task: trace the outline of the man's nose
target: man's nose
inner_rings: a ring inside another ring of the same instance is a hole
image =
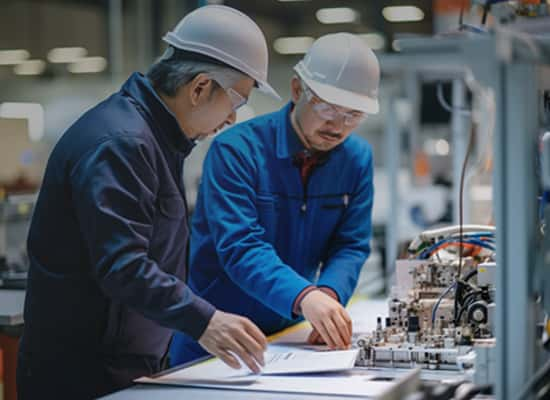
[[[336,115],[334,119],[327,121],[328,126],[330,127],[330,131],[334,133],[340,133],[343,131],[344,127],[344,116],[340,115]]]

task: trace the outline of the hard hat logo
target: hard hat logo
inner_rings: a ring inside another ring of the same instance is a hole
[[[321,98],[325,101],[333,104],[371,114],[375,114],[379,111],[378,90],[380,78],[380,70],[377,58],[373,51],[367,46],[365,42],[355,35],[347,33],[338,33],[323,36],[315,41],[303,59],[294,68],[299,77]]]
[[[234,68],[255,80],[260,91],[279,99],[280,97],[267,81],[268,67],[268,50],[266,41],[262,32],[255,22],[243,13],[230,7],[217,5],[211,5],[198,8],[184,17],[178,24],[173,31],[169,32],[164,36],[163,40],[175,48],[205,55]]]

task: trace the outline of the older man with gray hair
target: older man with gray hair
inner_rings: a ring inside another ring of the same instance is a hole
[[[239,11],[223,6],[207,6],[190,13],[164,38],[170,46],[165,54],[145,76],[136,73],[130,77],[119,91],[87,112],[64,133],[51,154],[29,232],[28,245],[30,267],[25,309],[25,326],[18,361],[18,391],[20,399],[51,398],[89,399],[129,386],[135,378],[156,373],[162,368],[173,330],[183,332],[198,341],[204,349],[238,369],[240,365],[236,356],[255,372],[262,363],[267,339],[249,319],[220,311],[197,295],[185,284],[188,235],[187,210],[182,177],[184,160],[197,140],[217,132],[223,125],[234,123],[236,109],[245,103],[253,87],[275,94],[266,81],[268,62],[266,40],[256,24]]]

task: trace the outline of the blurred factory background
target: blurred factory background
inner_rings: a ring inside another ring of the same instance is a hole
[[[527,366],[537,354],[533,331],[546,333],[544,344],[550,349],[550,318],[530,318],[531,303],[550,305],[548,267],[550,240],[544,239],[544,226],[550,218],[550,173],[550,92],[548,38],[549,0],[494,1],[490,0],[129,0],[0,0],[0,290],[0,304],[18,317],[0,317],[0,400],[2,396],[2,359],[6,366],[6,399],[15,399],[15,351],[23,322],[22,312],[27,273],[26,235],[48,156],[60,136],[82,113],[119,89],[132,71],[144,72],[167,48],[162,38],[189,11],[208,4],[224,4],[245,12],[261,27],[268,41],[270,61],[269,81],[284,100],[278,102],[254,91],[247,105],[238,110],[237,121],[277,110],[289,100],[293,68],[317,37],[334,32],[351,32],[361,36],[377,55],[381,64],[380,111],[358,127],[357,133],[368,139],[373,148],[375,164],[372,252],[360,277],[357,294],[389,296],[397,259],[406,257],[408,244],[426,230],[451,226],[467,224],[496,225],[500,229],[498,282],[503,306],[498,312],[501,331],[499,362],[499,385],[516,389],[529,375]],[[194,208],[205,154],[212,139],[200,142],[185,162],[185,184],[190,211]],[[516,17],[536,17],[511,29]],[[529,351],[516,352],[515,343],[529,344]],[[539,323],[516,324],[522,318]],[[535,149],[545,150],[546,162]]]
[[[0,11],[0,196],[35,193],[38,188],[48,154],[65,129],[84,111],[119,88],[132,71],[145,72],[153,60],[161,55],[165,47],[161,38],[184,15],[194,8],[203,4],[221,3],[240,9],[252,17],[264,31],[270,45],[270,80],[286,102],[289,97],[289,81],[294,67],[316,37],[332,32],[347,31],[359,34],[380,57],[382,66],[381,100],[388,99],[388,94],[407,86],[401,75],[397,76],[392,56],[399,52],[399,39],[456,31],[462,1],[379,1],[349,0],[345,1],[235,0],[213,2],[184,0],[51,0],[2,0]],[[368,119],[358,132],[369,140],[375,150],[376,174],[376,196],[374,208],[375,242],[370,271],[381,279],[367,279],[373,291],[385,290],[385,281],[381,273],[384,263],[385,231],[390,215],[397,223],[395,240],[404,244],[420,231],[435,224],[452,222],[453,149],[451,115],[437,100],[436,83],[415,79],[413,94],[407,88],[390,113],[387,102],[382,101],[381,113]],[[18,224],[12,223],[7,233],[4,228],[0,245],[4,273],[24,272],[24,250],[25,216],[29,216],[32,202],[27,196],[22,199],[11,196],[13,205],[4,207],[4,218],[23,213]],[[208,140],[198,146],[186,163],[186,184],[189,202],[192,209],[201,170],[201,164],[208,145]],[[249,104],[238,112],[240,120],[275,110],[284,104],[254,93]],[[398,210],[389,211],[387,168],[389,157],[397,159],[400,197]],[[387,119],[395,119],[405,132],[397,148],[387,151],[385,128]],[[478,200],[490,203],[490,188],[482,185],[471,191]],[[482,208],[480,217],[467,217],[469,222],[489,223],[487,211]],[[443,95],[451,101],[451,79],[441,83]]]

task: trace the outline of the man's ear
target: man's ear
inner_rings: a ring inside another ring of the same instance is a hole
[[[189,83],[189,87],[190,105],[195,106],[209,99],[211,94],[215,87],[213,80],[209,78],[207,74],[203,73],[200,73],[192,79]]]
[[[301,83],[299,78],[298,78],[295,74],[291,80],[291,97],[292,101],[296,104],[298,101],[302,93],[303,92]]]

